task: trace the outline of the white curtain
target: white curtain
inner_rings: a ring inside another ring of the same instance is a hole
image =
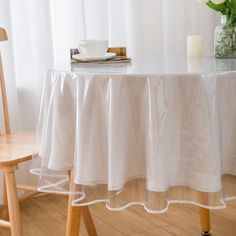
[[[85,38],[89,39],[94,38],[109,39],[110,46],[127,46],[128,52],[131,56],[141,55],[174,56],[185,56],[186,52],[186,36],[190,34],[201,34],[204,39],[204,55],[209,56],[213,55],[213,33],[219,17],[212,11],[205,6],[200,5],[194,0],[92,0],[73,0],[67,1],[59,0],[51,0],[51,6],[54,46],[54,55],[56,61],[65,60],[69,53],[69,48],[78,46],[80,39]]]
[[[195,0],[71,0],[0,0],[0,26],[6,28],[9,36],[9,41],[0,44],[4,65],[4,70],[10,104],[11,118],[12,124],[16,129],[35,130],[40,101],[41,89],[46,69],[54,63],[69,60],[69,49],[78,47],[80,39],[90,39],[94,38],[109,39],[110,46],[126,46],[131,57],[144,55],[167,56],[186,56],[186,36],[190,34],[202,34],[204,41],[204,56],[213,56],[213,35],[214,29],[219,20],[217,15],[205,6],[198,5]],[[26,178],[26,171],[22,171],[22,178]]]

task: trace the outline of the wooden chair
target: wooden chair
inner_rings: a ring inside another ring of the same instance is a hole
[[[37,194],[38,194],[36,187],[20,185],[16,185],[15,175],[15,171],[20,163],[31,160],[32,157],[34,134],[24,133],[20,133],[12,134],[11,132],[7,101],[7,97],[1,59],[1,54],[0,57],[0,92],[2,100],[3,120],[5,133],[0,133],[0,171],[4,173],[3,194],[3,218],[0,222],[0,226],[10,228],[12,236],[22,236],[22,228],[20,218],[20,211],[19,202],[26,199],[31,198]],[[89,211],[88,207],[73,207],[71,204],[72,200],[72,196],[69,196],[66,235],[69,236],[78,236],[79,233],[81,216],[83,217],[89,236],[97,236],[93,221]],[[6,31],[2,28],[0,28],[0,41],[7,41],[7,36]],[[17,195],[17,189],[30,191],[30,193],[20,198]],[[70,179],[72,179],[72,171],[69,174]],[[70,183],[72,189],[72,180]],[[8,213],[10,219],[8,222]]]
[[[3,194],[3,218],[0,222],[0,226],[6,227],[10,228],[12,236],[22,236],[22,228],[20,218],[19,199],[17,195],[17,189],[15,177],[15,171],[20,163],[31,160],[32,156],[33,144],[33,134],[25,133],[18,133],[12,134],[11,132],[8,109],[7,98],[4,78],[3,74],[3,70],[1,60],[1,54],[0,57],[0,91],[2,103],[3,123],[5,132],[0,134],[0,171],[4,173]],[[7,41],[7,36],[6,31],[2,28],[0,28],[0,41]],[[8,222],[8,212],[10,220]]]

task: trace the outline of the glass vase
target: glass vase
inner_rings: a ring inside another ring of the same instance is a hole
[[[236,56],[236,17],[234,18],[227,16],[223,15],[221,18],[221,24],[216,27],[215,32],[214,39],[215,57],[218,58],[235,58]]]

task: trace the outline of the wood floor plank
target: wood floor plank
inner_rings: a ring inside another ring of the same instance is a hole
[[[183,236],[200,236],[200,230],[198,214],[198,209],[196,206],[188,205],[171,205],[168,212],[160,215],[151,215],[144,211],[143,207],[139,206],[134,206],[122,212],[112,212],[107,210],[103,204],[97,204],[90,207],[91,213],[99,236]],[[23,226],[23,230],[24,236],[64,236],[65,234],[67,206],[67,197],[63,196],[49,195],[25,201],[21,205],[21,215]],[[217,210],[211,211],[212,227],[213,236],[236,236],[236,201],[228,202],[228,208],[221,210]],[[80,233],[80,236],[88,236],[84,223],[82,221]],[[0,236],[10,236],[9,230],[1,228],[0,231]]]
[[[151,222],[147,220],[142,218],[128,210],[124,211],[114,212],[108,211],[104,204],[97,204],[93,206],[92,205],[91,209],[93,213],[91,213],[97,216],[97,217],[101,217],[103,221],[104,221],[110,225],[112,225],[113,228],[122,233],[125,235],[130,235],[153,229],[155,228],[155,225]]]
[[[124,236],[124,234],[118,231],[112,227],[113,226],[109,224],[104,221],[103,220],[103,219],[97,217],[92,214],[93,218],[93,219],[96,223],[95,222],[96,226],[96,229],[99,236],[101,235],[104,236]]]
[[[142,233],[139,233],[131,236],[144,236],[142,235],[149,236],[159,236],[157,235],[162,236],[173,236],[173,234],[171,234],[162,229],[158,228],[155,228],[157,229],[147,231]]]

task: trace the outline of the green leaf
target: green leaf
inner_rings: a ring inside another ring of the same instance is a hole
[[[208,6],[214,10],[223,13],[221,14],[225,14],[225,13],[227,10],[227,5],[225,3],[221,4],[215,4],[210,1],[207,3]],[[236,0],[232,0],[232,1],[236,1]]]
[[[236,15],[236,0],[231,0],[230,2],[231,8],[231,12],[235,13]]]

